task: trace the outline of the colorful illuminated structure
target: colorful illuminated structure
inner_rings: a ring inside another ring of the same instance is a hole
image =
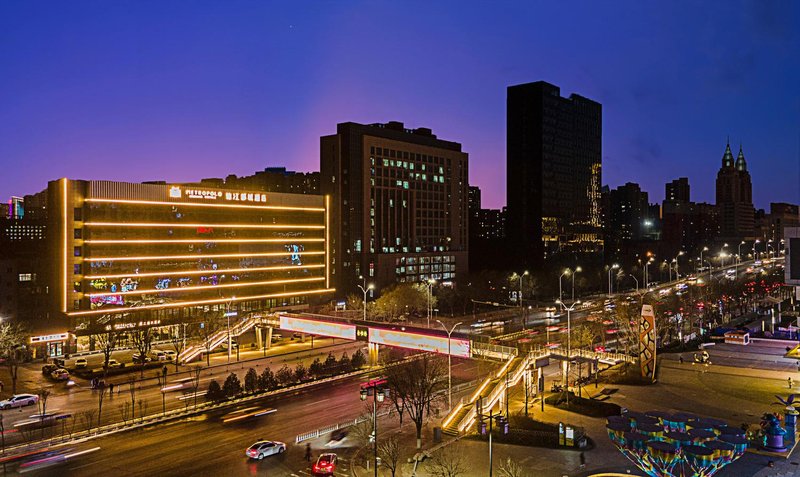
[[[744,431],[738,428],[728,426],[724,421],[681,413],[673,414],[655,411],[646,413],[628,412],[620,416],[612,416],[608,418],[607,429],[609,437],[618,450],[648,475],[654,477],[709,477],[742,456],[748,446]]]
[[[57,290],[56,313],[68,319],[70,328],[78,337],[78,348],[89,343],[80,337],[112,329],[123,330],[147,327],[162,327],[189,321],[199,321],[210,313],[219,315],[234,308],[240,317],[277,309],[296,307],[331,292],[329,268],[329,199],[322,196],[204,188],[189,186],[61,179],[49,183],[50,227],[53,232],[52,271],[53,290]]]

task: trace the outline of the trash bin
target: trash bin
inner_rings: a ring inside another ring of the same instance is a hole
[[[433,431],[433,435],[434,443],[440,443],[442,440],[442,428],[440,427],[434,427]]]

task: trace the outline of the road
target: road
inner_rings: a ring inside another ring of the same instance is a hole
[[[304,445],[294,445],[295,435],[335,423],[355,418],[372,409],[359,399],[360,384],[368,377],[353,377],[330,384],[316,386],[290,394],[263,398],[248,406],[276,407],[277,412],[251,421],[223,424],[222,417],[233,409],[203,414],[190,419],[117,434],[92,440],[81,444],[78,449],[101,447],[98,451],[81,457],[57,470],[59,476],[163,476],[182,475],[205,476],[239,476],[264,475],[271,476],[310,475],[309,464],[304,461]],[[247,459],[244,454],[246,448],[260,438],[287,442],[288,450],[282,455],[269,457],[260,462]],[[455,360],[453,368],[454,382],[473,379],[478,376],[483,364],[474,360]],[[343,461],[336,472],[337,476],[347,476],[348,464]],[[52,468],[41,471],[39,475],[53,475],[56,471]],[[315,457],[324,449],[320,447],[312,449]]]

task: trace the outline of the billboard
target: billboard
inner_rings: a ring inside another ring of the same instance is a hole
[[[395,331],[370,327],[369,332],[369,341],[373,343],[437,353],[447,354],[448,350],[448,338],[445,336],[435,336],[419,333],[403,331]],[[470,349],[469,340],[456,338],[451,338],[450,343],[451,356],[470,358]]]
[[[356,326],[354,325],[299,318],[285,315],[280,315],[280,329],[293,331],[297,332],[351,340],[356,340]]]
[[[655,379],[656,357],[656,346],[655,317],[652,305],[643,305],[639,325],[639,357],[642,376],[651,379]]]

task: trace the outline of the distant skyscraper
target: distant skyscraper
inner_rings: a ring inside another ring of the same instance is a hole
[[[741,146],[737,159],[735,161],[728,142],[722,160],[722,165],[718,173],[716,183],[716,203],[720,210],[721,226],[721,235],[723,239],[733,239],[752,238],[754,234],[754,210],[752,200],[752,188],[751,179]]]
[[[439,139],[427,128],[407,129],[399,122],[365,125],[350,122],[338,124],[336,134],[321,137],[321,191],[333,197],[332,235],[332,255],[333,279],[340,294],[352,291],[361,283],[360,276],[379,287],[399,282],[424,282],[430,279],[449,281],[468,271],[468,155],[461,150],[461,144]]]
[[[542,81],[508,87],[507,95],[507,236],[516,249],[516,259],[527,265],[540,264],[546,256],[563,252],[591,252],[603,250],[601,216],[601,162],[602,108],[599,103],[573,93],[569,98],[560,97],[560,88]]]
[[[665,201],[680,202],[688,203],[690,200],[690,188],[688,178],[682,177],[683,178],[676,179],[666,184],[665,189]]]

